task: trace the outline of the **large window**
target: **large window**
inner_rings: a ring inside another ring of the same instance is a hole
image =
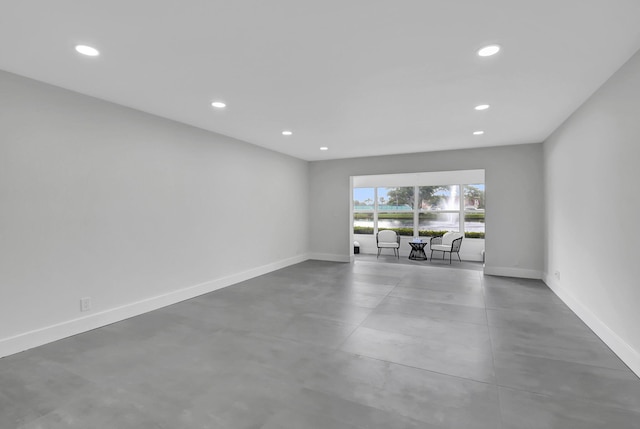
[[[412,236],[438,236],[450,231],[464,231],[467,238],[484,238],[485,234],[484,224],[485,214],[484,184],[446,185],[398,187],[354,188],[354,213],[353,226],[355,234],[374,234],[380,230],[389,229],[395,230],[399,235]]]
[[[377,224],[378,230],[390,229],[394,230],[400,235],[412,236],[414,232],[414,187],[399,187],[397,188],[377,188],[378,204],[377,206],[378,220]]]
[[[353,206],[354,218],[353,220],[354,234],[374,234],[374,221],[376,194],[376,188],[354,188],[353,191],[354,197]]]
[[[484,238],[485,234],[485,199],[484,184],[472,184],[464,186],[464,228],[465,236],[472,238]]]
[[[420,220],[419,225],[419,235],[423,235],[438,236],[451,231],[460,232],[460,212],[459,185],[446,185],[442,186],[419,186],[421,201],[419,216]]]

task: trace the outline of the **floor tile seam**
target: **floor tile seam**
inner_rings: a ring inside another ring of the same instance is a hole
[[[263,334],[263,335],[271,337],[281,341],[285,341],[309,347],[313,347],[318,349],[322,349],[326,351],[339,351],[339,348],[342,346],[343,342],[340,342],[338,346],[326,346],[311,342],[307,342],[302,340],[291,338],[278,334]],[[351,325],[346,326],[355,326],[349,333],[346,338],[349,338],[358,327],[359,326]]]
[[[517,322],[527,323],[527,327],[544,330],[554,330],[555,333],[568,335],[573,338],[578,337],[585,337],[581,339],[593,343],[598,343],[610,350],[610,347],[589,327],[585,325],[579,326],[562,326],[562,321],[559,321],[559,324],[545,326],[538,324],[536,320],[519,319]],[[530,332],[512,323],[506,323],[502,322],[497,324],[489,324],[490,327],[497,330],[501,330],[513,332],[520,331],[520,333],[536,335],[536,332]],[[487,310],[487,316],[490,311],[495,311],[495,309],[489,308]]]
[[[449,302],[435,301],[431,299],[418,298],[414,297],[409,297],[399,294],[402,292],[397,292],[397,294],[390,295],[390,298],[401,299],[412,301],[419,301],[432,302],[447,305],[453,305],[464,306],[469,307],[469,305],[450,303]],[[439,290],[428,290],[428,292],[440,292],[444,294],[450,293],[456,295],[467,296],[469,295],[458,294],[454,292],[450,292]],[[398,287],[404,287],[402,286],[396,286],[388,293],[391,294]],[[425,289],[412,288],[415,290],[420,290],[424,291]],[[481,308],[476,306],[475,306],[475,308]],[[481,307],[484,308],[485,306]]]
[[[564,311],[567,308],[562,306],[558,305],[548,311],[543,311],[527,309],[520,310],[527,313],[531,313],[542,316],[551,315],[553,316],[573,318],[575,314],[571,312],[562,313],[558,314],[558,310]],[[485,295],[485,306],[488,310],[507,311],[514,311],[519,312],[518,310],[514,310],[514,305],[522,305],[522,303],[513,304],[512,306],[499,306],[487,302]]]
[[[443,289],[433,289],[428,285],[420,286],[416,286],[404,284],[398,284],[398,287],[410,289],[415,290],[440,292],[447,293],[452,293],[458,295],[463,295],[476,296],[472,294],[465,292],[445,290]],[[442,282],[442,287],[450,287],[451,280],[446,282]],[[474,293],[484,294],[481,290]]]
[[[320,388],[307,386],[303,386],[304,389],[324,395],[337,398],[341,401],[346,401],[346,402],[381,412],[387,414],[394,416],[399,416],[400,418],[407,419],[410,421],[418,423],[429,423],[410,415],[406,415],[394,410],[383,409],[378,406],[367,403],[359,398],[348,398],[334,392]],[[360,429],[370,429],[370,426],[363,426],[358,423],[354,424],[349,422],[342,418],[337,418],[334,420],[349,424],[349,427],[354,427]],[[376,389],[380,389],[377,386]]]
[[[428,319],[417,317],[415,317],[430,324],[433,323],[439,323],[443,325],[453,324],[456,328],[461,328],[459,329],[474,327],[486,327],[486,325],[476,323],[466,322],[462,322],[457,320],[441,319],[435,317]],[[375,331],[384,332],[392,334],[400,334],[419,339],[424,337],[416,334],[408,333],[407,331],[393,330],[377,327],[365,326],[361,327]],[[468,325],[466,326],[455,326],[456,325]],[[489,332],[487,328],[487,335],[489,335]],[[441,322],[448,322],[446,324]]]
[[[412,338],[412,339],[416,339],[419,344],[426,345],[427,343],[420,341],[425,337],[411,334],[406,332],[402,332],[395,330],[391,330],[374,327],[364,326],[358,326],[366,329],[383,333],[392,334],[397,334]],[[478,326],[484,326],[486,325],[481,325],[469,323],[469,325]],[[489,344],[492,355],[493,357],[493,351],[492,346],[493,345]],[[469,344],[467,341],[463,344]],[[488,331],[486,335],[489,335]],[[464,323],[463,321],[459,323]]]
[[[594,364],[576,360],[575,359],[571,360],[545,356],[536,354],[522,352],[512,353],[521,356],[527,356],[535,358],[546,359],[559,362],[582,365],[591,367],[596,368],[619,371],[622,372],[628,372],[635,375],[627,365],[622,362],[618,356],[609,349],[608,349],[615,357],[624,367],[624,369],[620,368],[615,368],[610,366],[606,366]],[[495,355],[500,354],[499,350],[495,348],[494,338],[493,337],[495,332],[491,329],[496,327],[493,326],[489,326],[489,333],[491,344],[492,350],[492,354],[494,357],[494,369],[495,367]],[[591,350],[590,348],[587,350]]]
[[[580,322],[581,326],[586,326],[583,321],[572,312],[563,312],[559,313],[556,311],[545,312],[541,311],[533,310],[526,308],[521,308],[515,310],[513,306],[509,307],[506,306],[500,307],[489,304],[487,304],[486,307],[488,311],[494,311],[514,313],[521,315],[538,316],[547,316],[549,315],[563,319],[570,319],[573,323]]]
[[[439,283],[434,282],[427,284],[423,284],[417,285],[418,281],[409,283],[406,283],[406,280],[402,280],[398,286],[399,287],[413,290],[448,293],[459,295],[472,296],[478,296],[481,292],[478,287],[461,285],[461,283],[452,280]],[[453,288],[460,287],[464,287],[470,290],[465,291],[446,289],[453,287]]]
[[[258,340],[264,340],[275,339],[282,342],[291,343],[308,347],[312,347],[315,349],[320,349],[328,351],[333,351],[333,348],[331,347],[322,346],[317,344],[305,342],[291,338],[282,336],[272,333],[257,332],[253,330],[242,329],[234,328],[227,328],[226,331],[234,335],[249,339],[254,338]]]
[[[521,335],[532,338],[539,337],[543,339],[554,338],[558,339],[564,337],[574,341],[579,341],[580,343],[587,344],[609,350],[615,354],[596,334],[589,330],[584,330],[581,328],[560,328],[552,326],[545,326],[535,325],[527,321],[521,321],[530,325],[526,328],[519,327],[513,324],[506,323],[498,324],[488,324],[489,328],[497,333],[501,332],[507,334],[516,335]],[[539,328],[542,332],[532,332],[529,327]],[[549,330],[555,330],[556,332],[550,333]]]
[[[398,298],[418,303],[422,302],[432,304],[436,304],[450,305],[468,308],[475,309],[484,310],[485,308],[484,306],[460,304],[435,300],[431,300],[419,298],[408,298],[395,295],[391,295],[390,298]]]
[[[364,323],[369,319],[374,312],[379,306],[389,295],[397,286],[401,280],[400,280],[394,286],[378,303],[375,307],[371,309],[367,315],[342,342],[339,343],[335,349],[336,350],[341,350],[344,345],[353,335],[360,327],[363,327]]]
[[[122,404],[127,405],[138,411],[140,413],[144,415],[147,419],[151,421],[160,429],[169,429],[169,428],[156,419],[152,413],[143,412],[139,410],[135,403],[126,400],[122,400],[118,395],[116,399],[122,403]],[[53,410],[35,419],[28,422],[24,423],[16,429],[24,429],[31,425],[36,424],[40,421],[44,421],[48,416],[52,415],[58,410],[72,403],[75,399],[79,399],[75,395],[73,400],[66,401],[64,404],[57,407]],[[107,423],[107,418],[103,416],[102,418],[97,421],[92,421],[91,423],[92,425],[102,427],[101,423]],[[112,391],[116,389],[111,388]]]
[[[473,322],[462,320],[453,319],[444,317],[432,316],[428,316],[437,320],[441,320],[453,322],[466,323],[473,325],[485,326],[489,326],[489,322],[486,318],[487,316],[485,311],[485,322],[483,323]],[[420,318],[423,315],[407,313],[403,313],[412,317],[416,317]],[[468,307],[461,305],[457,305],[458,307],[471,308],[481,310],[481,307]],[[387,313],[391,313],[391,311],[381,310]],[[392,313],[400,313],[402,312],[398,311]],[[437,303],[437,302],[433,304],[442,304],[444,303]],[[444,304],[446,305],[456,305],[454,304]],[[411,300],[405,299],[407,302]],[[391,297],[394,298],[396,297]]]
[[[19,429],[27,427],[27,425],[31,425],[51,414],[55,412],[59,407],[54,408],[54,409],[43,414],[40,414],[31,419],[26,420],[21,422],[19,417],[16,422],[19,425],[14,428],[5,428],[8,429]]]
[[[450,322],[459,323],[469,325],[489,327],[488,323],[480,323],[449,318],[434,316],[428,316],[429,318],[437,321]],[[421,315],[411,314],[407,314],[408,316],[421,319],[422,320],[428,321],[430,320],[425,318]],[[397,314],[400,312],[394,311],[396,312],[383,311],[383,314]],[[403,315],[405,314],[400,314]],[[373,329],[375,328],[370,328]]]
[[[15,429],[20,429],[32,424],[36,423],[40,420],[44,419],[48,416],[54,414],[58,410],[67,406],[71,404],[80,398],[84,397],[86,393],[78,391],[82,389],[77,389],[70,394],[64,395],[66,397],[63,401],[50,411],[39,415],[33,419],[23,422]],[[67,368],[63,368],[67,371],[81,378],[89,384],[94,388],[99,387],[98,383],[95,381],[87,378]]]
[[[587,334],[592,337],[589,341],[598,341],[606,346],[606,344],[595,332],[581,321],[582,325],[578,326],[562,326],[552,325],[554,326],[535,325],[539,321],[526,319],[518,319],[522,322],[526,322],[530,326],[536,326],[545,329],[553,329],[573,336]],[[499,323],[497,324],[489,324],[490,327],[498,329],[511,330],[522,329],[520,328],[513,328],[511,323]],[[514,310],[510,310],[503,308],[487,308],[487,317],[489,312],[502,311],[518,312]],[[541,316],[553,316],[553,314],[537,313]],[[563,322],[561,319],[559,322]]]
[[[31,420],[30,420],[20,423],[20,425],[14,428],[5,428],[8,429],[23,429],[33,425],[38,424],[38,421],[40,421],[44,419],[48,416],[54,413],[59,407],[57,407],[57,408],[51,411],[37,417]]]
[[[510,353],[518,356],[527,357],[544,360],[566,364],[575,365],[597,369],[612,371],[633,376],[632,378],[635,378],[640,384],[640,377],[638,376],[625,365],[625,369],[615,368],[589,363],[579,362],[581,361],[563,359],[552,357],[544,356],[521,352],[515,353]],[[508,354],[506,353],[492,350],[495,355]],[[625,363],[621,361],[621,363]]]
[[[506,423],[504,417],[504,408],[500,392],[500,386],[497,385],[498,379],[495,362],[496,356],[494,342],[492,335],[491,327],[489,321],[489,317],[488,313],[489,309],[487,305],[487,301],[485,279],[483,275],[481,281],[483,298],[485,305],[485,315],[487,322],[487,327],[488,333],[491,352],[493,372],[494,374],[494,384],[493,384],[496,388],[497,399],[498,403],[498,410],[501,426],[501,427],[505,427]]]
[[[560,395],[556,395],[545,393],[537,392],[530,390],[509,386],[501,385],[503,384],[495,384],[499,392],[501,390],[508,390],[531,394],[549,399],[554,402],[557,402],[558,400],[569,401],[576,404],[587,406],[598,406],[613,411],[620,411],[638,415],[638,418],[640,422],[640,411],[638,411],[631,409],[607,405],[597,401],[593,401],[581,398],[573,398]]]
[[[477,383],[489,386],[498,387],[495,382],[492,382],[484,380],[480,380],[462,376],[433,370],[410,365],[394,361],[392,361],[360,353],[355,353],[345,350],[338,350],[341,352],[357,357],[365,357],[365,358],[394,365],[430,373],[453,378],[463,381]]]
[[[84,375],[65,364],[57,361],[50,360],[49,363],[57,367],[58,368],[68,372],[68,373],[78,377],[88,384],[85,387],[90,385],[93,389],[101,387],[98,381]],[[72,395],[74,398],[81,393],[80,392],[74,391]],[[66,402],[71,402],[71,399],[68,401]],[[81,390],[82,389],[76,389]]]

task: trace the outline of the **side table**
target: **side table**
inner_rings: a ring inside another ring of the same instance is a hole
[[[411,251],[408,259],[413,260],[428,260],[427,256],[425,253],[424,248],[427,243],[426,241],[416,242],[410,241],[408,242],[411,247]]]

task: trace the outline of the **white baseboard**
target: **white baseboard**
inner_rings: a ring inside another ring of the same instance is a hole
[[[350,255],[337,254],[321,253],[311,253],[308,255],[308,259],[336,262],[351,262],[352,260]]]
[[[110,324],[173,304],[241,282],[309,259],[307,254],[297,256],[254,268],[238,273],[174,291],[161,295],[134,302],[118,307],[37,329],[0,340],[0,358],[71,336]]]
[[[534,279],[542,279],[542,272],[537,270],[523,269],[519,268],[505,267],[491,267],[485,265],[484,270],[484,274],[489,275],[501,276],[508,277],[525,278]]]
[[[547,273],[545,273],[543,281],[608,347],[637,375],[640,377],[640,352],[629,345],[601,320],[588,308],[584,305],[572,294],[562,287]]]

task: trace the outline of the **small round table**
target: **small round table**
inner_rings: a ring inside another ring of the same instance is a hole
[[[424,247],[425,247],[427,243],[426,241],[416,242],[410,241],[408,242],[412,249],[408,258],[408,259],[413,260],[428,260],[427,256],[424,251]]]

